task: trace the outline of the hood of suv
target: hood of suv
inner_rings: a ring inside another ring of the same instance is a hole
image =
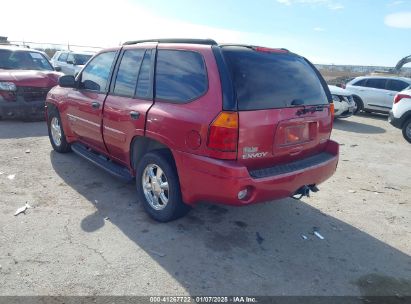
[[[14,82],[16,86],[42,87],[52,87],[58,84],[59,77],[64,74],[58,72],[52,71],[47,71],[25,70],[0,70],[0,81]]]
[[[331,85],[327,86],[329,87],[331,94],[336,95],[345,96],[349,96],[353,94],[349,91],[345,89],[343,89],[339,87]]]

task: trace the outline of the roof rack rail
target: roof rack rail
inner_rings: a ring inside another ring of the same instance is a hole
[[[194,44],[213,45],[217,45],[216,41],[212,39],[193,39],[173,38],[168,38],[164,39],[152,39],[142,40],[128,41],[122,44],[125,45],[130,45],[147,42],[169,43],[179,43]]]
[[[240,47],[253,48],[251,49],[258,48],[265,48],[265,47],[253,45],[243,44],[242,44],[241,44],[226,43],[218,45],[221,47]],[[268,47],[267,49],[275,49],[282,50],[287,52],[291,52],[288,49],[284,48],[272,48]]]

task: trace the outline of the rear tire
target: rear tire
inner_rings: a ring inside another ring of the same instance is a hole
[[[411,118],[404,123],[402,130],[402,133],[405,139],[410,143],[411,143]]]
[[[145,211],[155,220],[161,222],[168,222],[179,218],[187,214],[191,208],[182,201],[180,186],[176,168],[173,160],[170,154],[165,151],[158,150],[150,152],[143,156],[136,169],[136,180],[137,192],[139,199],[143,204]]]
[[[355,105],[356,106],[354,111],[353,114],[355,115],[362,111],[364,108],[364,106],[362,100],[357,96],[353,96],[353,98]]]
[[[62,153],[66,153],[71,151],[70,144],[66,140],[65,134],[62,126],[61,119],[59,113],[57,109],[50,109],[47,119],[48,133],[51,144],[53,148],[56,152]]]

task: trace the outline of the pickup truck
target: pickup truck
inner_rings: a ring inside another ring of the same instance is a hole
[[[138,196],[148,214],[157,221],[166,222],[182,216],[195,204],[203,201],[239,206],[292,196],[300,197],[319,190],[316,186],[334,174],[338,161],[338,144],[330,139],[334,109],[330,92],[323,78],[308,60],[287,50],[245,45],[221,45],[212,40],[190,39],[159,39],[131,42],[101,51],[90,60],[76,78],[68,75],[60,77],[58,85],[49,92],[46,103],[47,121],[51,145],[58,153],[73,151],[107,171],[125,180],[135,180]]]

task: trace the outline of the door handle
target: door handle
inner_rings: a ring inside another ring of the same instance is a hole
[[[92,108],[97,109],[100,107],[100,103],[96,102],[92,102],[92,104],[91,102]]]
[[[140,117],[140,113],[135,111],[131,111],[130,114],[131,119],[136,120]]]

